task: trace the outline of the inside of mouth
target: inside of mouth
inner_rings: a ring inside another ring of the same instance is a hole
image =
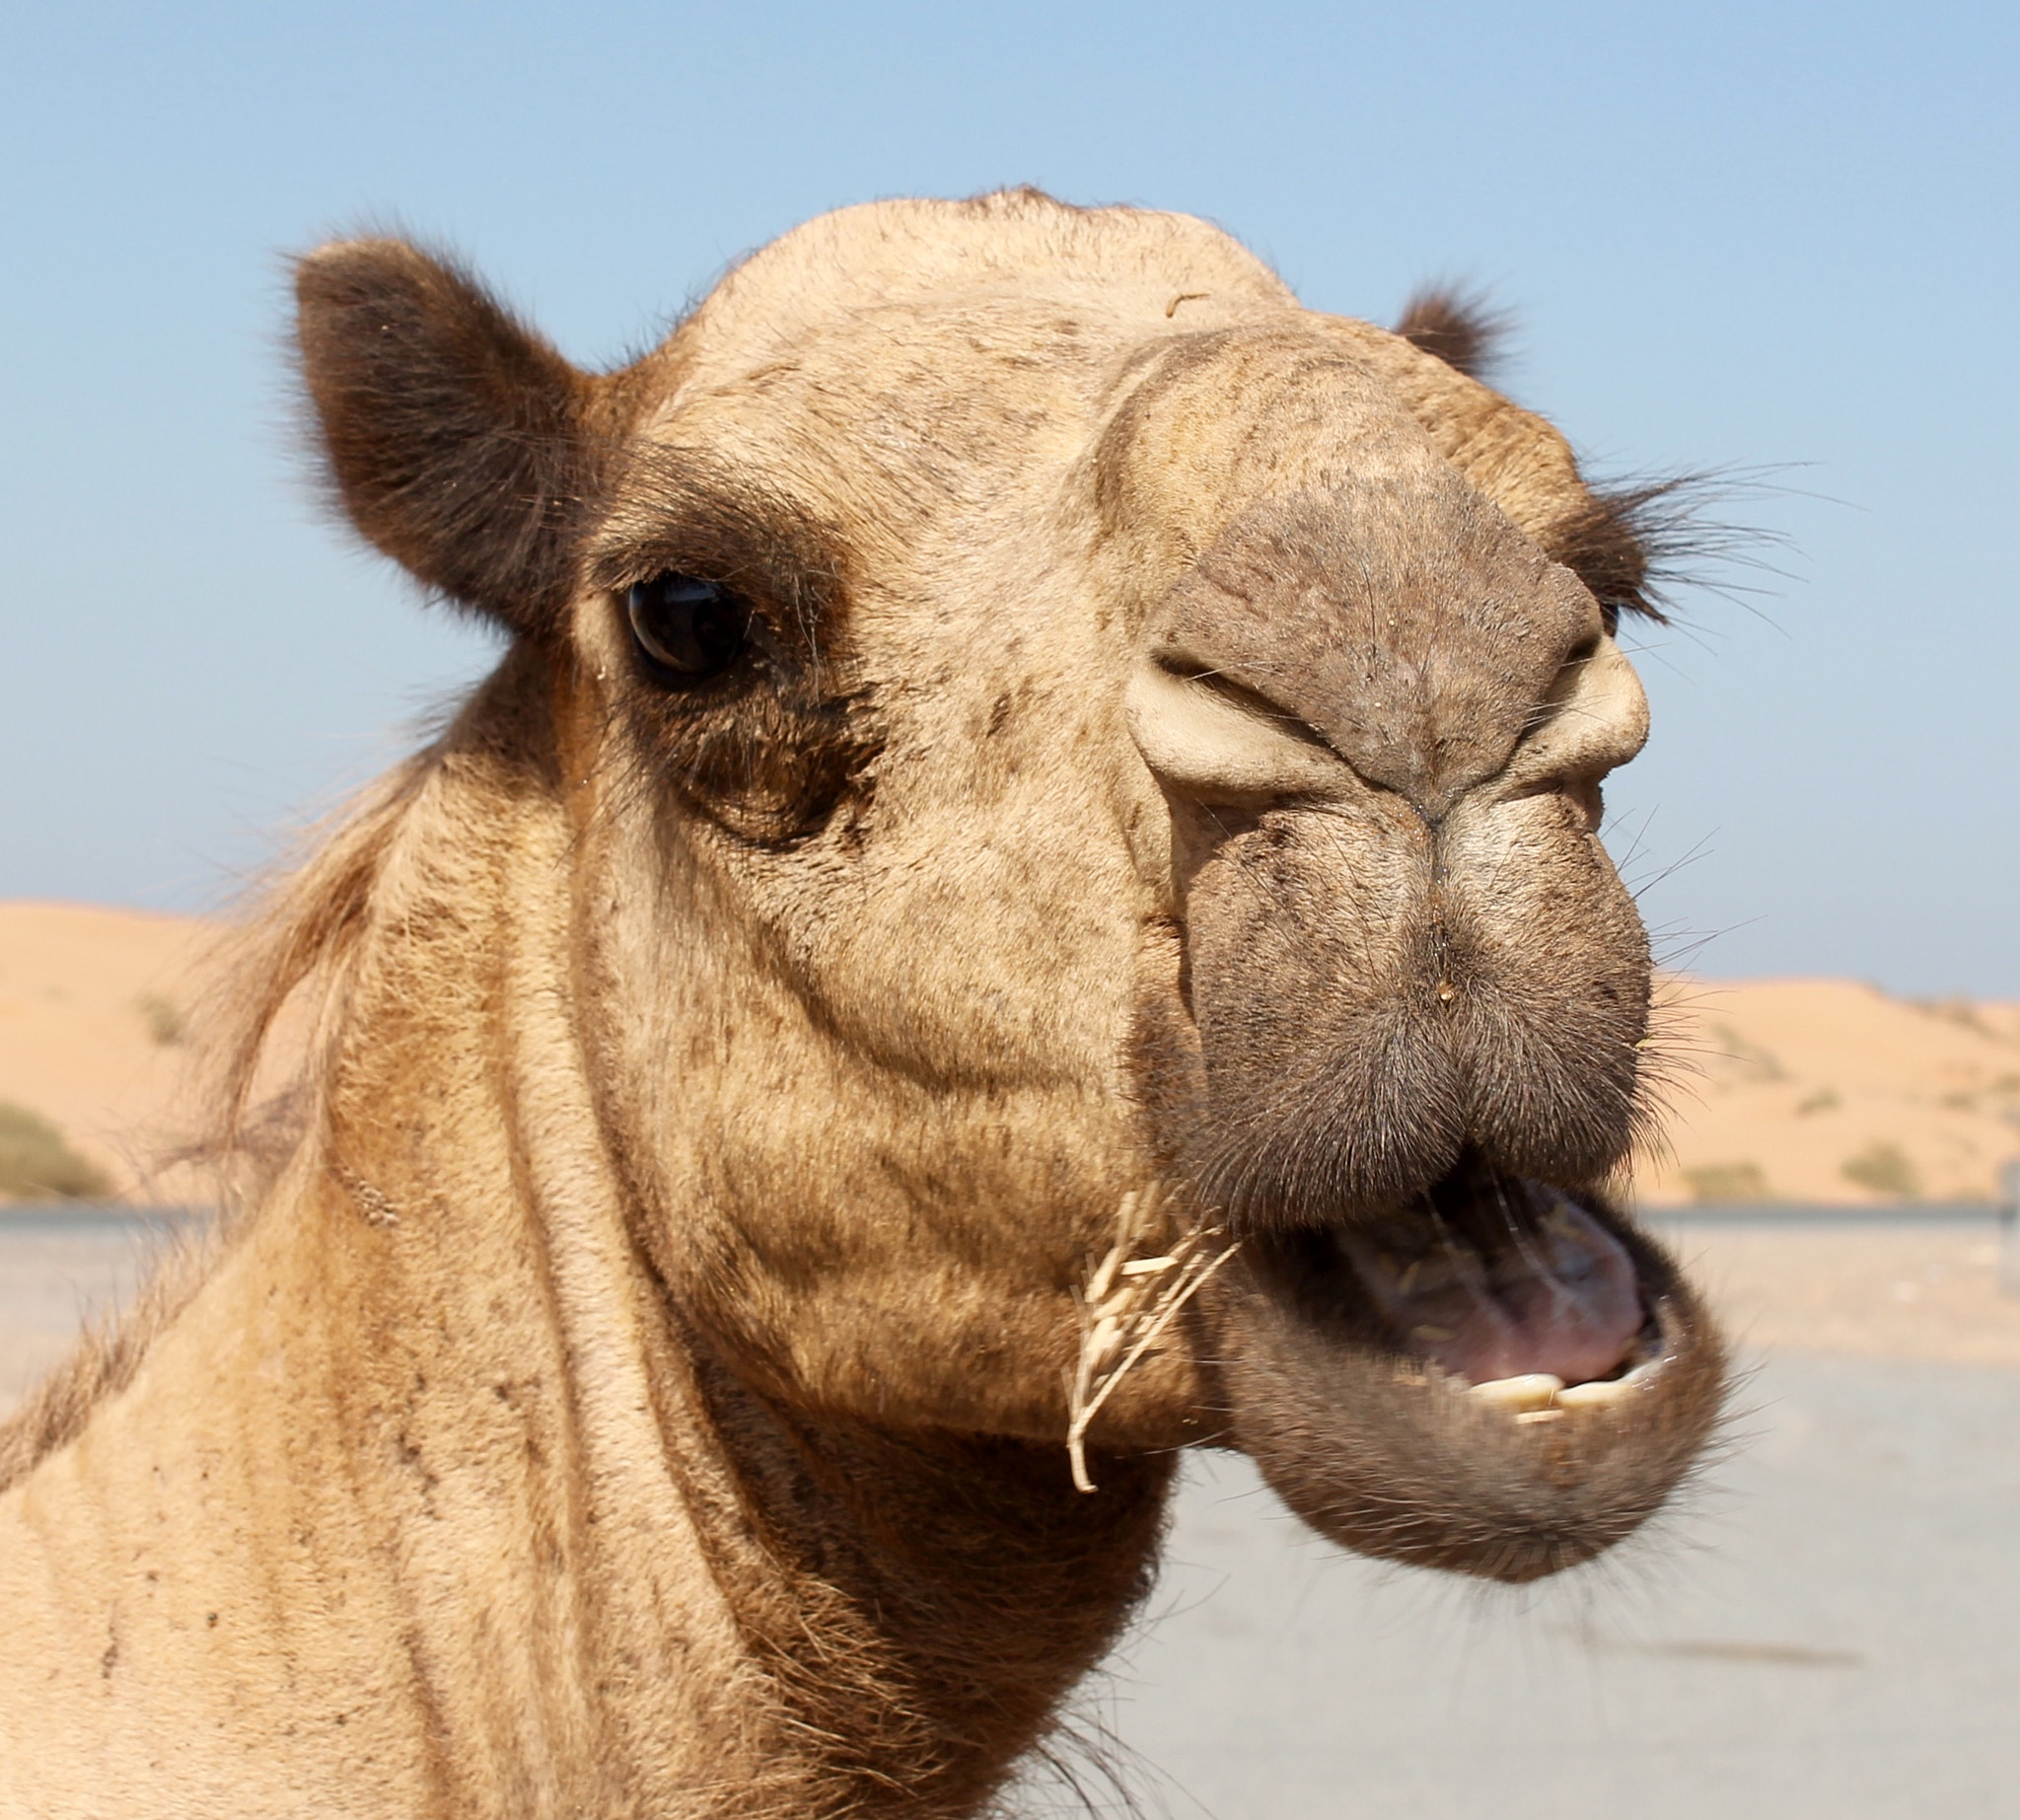
[[[1332,1236],[1368,1314],[1400,1351],[1436,1365],[1447,1376],[1476,1386],[1507,1380],[1553,1378],[1565,1387],[1620,1379],[1648,1356],[1652,1322],[1632,1256],[1609,1228],[1568,1195],[1545,1184],[1478,1169],[1461,1169],[1434,1187],[1414,1204],[1380,1222],[1337,1227]]]

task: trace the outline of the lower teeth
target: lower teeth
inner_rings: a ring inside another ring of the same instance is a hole
[[[1645,1388],[1653,1377],[1661,1359],[1647,1357],[1618,1379],[1590,1381],[1568,1386],[1552,1374],[1535,1373],[1512,1376],[1464,1387],[1470,1397],[1481,1403],[1514,1414],[1519,1421],[1541,1414],[1606,1407],[1617,1404]]]
[[[1527,1412],[1549,1408],[1564,1391],[1565,1387],[1560,1377],[1548,1373],[1531,1373],[1491,1380],[1473,1386],[1469,1394],[1478,1401],[1513,1412]]]

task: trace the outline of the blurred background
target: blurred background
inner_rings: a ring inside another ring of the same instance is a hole
[[[1645,1159],[1636,1193],[1712,1282],[1756,1365],[1728,1465],[1627,1560],[1515,1601],[1354,1565],[1305,1540],[1238,1465],[1202,1463],[1189,1477],[1156,1618],[1088,1691],[1063,1774],[1034,1766],[1018,1811],[1112,1805],[1219,1816],[1981,1816],[2015,1811],[2020,1672],[2020,1296],[2002,1291],[1996,1171],[2020,1142],[2020,693],[2012,501],[2020,487],[2020,338],[2011,333],[2020,31],[2010,10],[1956,4],[1491,5],[794,5],[110,3],[0,10],[0,1409],[131,1283],[172,1215],[133,1216],[184,1039],[191,944],[303,825],[385,764],[497,656],[485,634],[430,609],[320,510],[290,392],[286,256],[331,234],[395,227],[463,255],[584,365],[624,361],[747,252],[818,211],[874,197],[1037,183],[1073,202],[1133,202],[1212,217],[1320,308],[1388,323],[1426,279],[1479,286],[1516,324],[1499,383],[1560,425],[1600,475],[1711,473],[1714,517],[1755,535],[1632,639],[1656,716],[1649,752],[1610,786],[1609,837],[1678,977],[1665,990],[1693,1065],[1668,1152]]]

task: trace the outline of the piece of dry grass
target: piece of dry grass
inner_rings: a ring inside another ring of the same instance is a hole
[[[1203,1222],[1194,1226],[1164,1254],[1140,1258],[1134,1255],[1153,1226],[1166,1197],[1155,1185],[1123,1197],[1118,1210],[1117,1239],[1079,1296],[1083,1342],[1069,1393],[1068,1450],[1075,1487],[1084,1493],[1096,1491],[1086,1466],[1085,1439],[1093,1420],[1121,1379],[1142,1358],[1193,1294],[1239,1250],[1239,1241],[1229,1243],[1223,1227]]]

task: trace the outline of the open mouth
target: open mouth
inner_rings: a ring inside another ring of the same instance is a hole
[[[1724,1350],[1716,1330],[1667,1254],[1596,1194],[1556,1187],[1468,1162],[1410,1201],[1380,1216],[1252,1233],[1235,1260],[1223,1312],[1221,1367],[1236,1438],[1293,1509],[1326,1534],[1359,1552],[1511,1580],[1526,1580],[1589,1558],[1622,1539],[1661,1506],[1699,1455],[1723,1402]]]
[[[1480,1402],[1513,1409],[1601,1407],[1630,1394],[1660,1363],[1664,1338],[1657,1304],[1668,1283],[1624,1221],[1551,1185],[1497,1172],[1469,1160],[1408,1204],[1378,1220],[1296,1229],[1262,1241],[1261,1271],[1310,1318],[1345,1331],[1354,1343],[1419,1366],[1454,1389],[1473,1391]]]
[[[1453,1173],[1399,1216],[1369,1227],[1342,1227],[1330,1235],[1352,1281],[1347,1286],[1367,1324],[1406,1357],[1420,1359],[1479,1399],[1521,1412],[1600,1407],[1631,1394],[1660,1361],[1661,1335],[1631,1253],[1607,1225],[1560,1189],[1469,1166]]]

